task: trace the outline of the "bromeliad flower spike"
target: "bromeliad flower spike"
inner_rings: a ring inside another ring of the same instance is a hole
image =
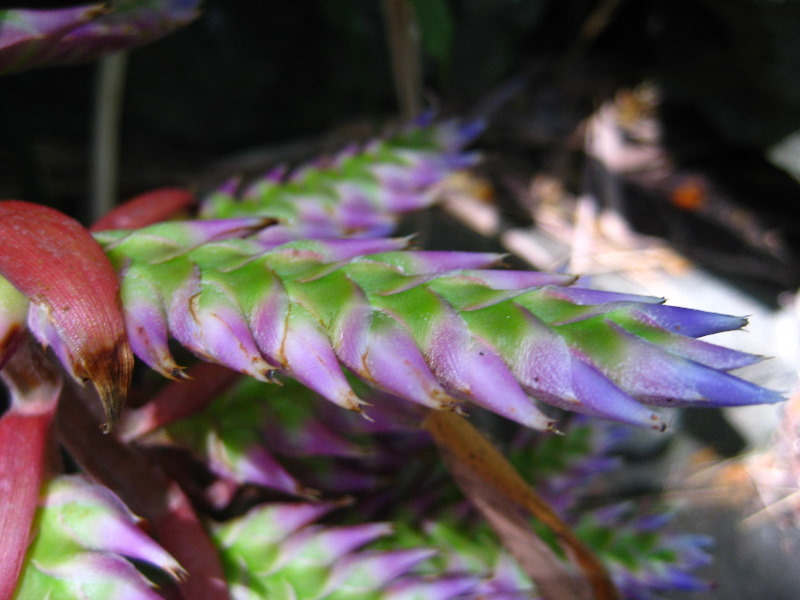
[[[396,134],[289,173],[279,169],[246,186],[231,181],[197,205],[195,218],[157,222],[195,207],[192,197],[182,190],[164,190],[116,210],[89,232],[51,209],[14,201],[0,203],[1,274],[0,359],[11,394],[10,407],[0,419],[3,469],[0,473],[0,534],[4,543],[1,598],[20,598],[21,589],[61,598],[163,597],[208,598],[325,598],[469,598],[484,593],[483,574],[448,568],[432,578],[431,548],[393,546],[388,524],[341,525],[331,530],[324,520],[344,506],[331,487],[317,500],[313,481],[261,445],[265,429],[251,435],[238,426],[223,431],[220,411],[239,410],[216,397],[243,375],[265,383],[257,399],[265,407],[303,395],[298,385],[267,385],[294,379],[311,394],[380,422],[388,404],[421,435],[432,435],[464,492],[476,503],[519,504],[546,524],[591,582],[574,598],[621,598],[605,568],[550,508],[540,501],[498,453],[485,452],[471,465],[469,447],[489,447],[479,433],[435,416],[467,412],[474,404],[534,430],[553,431],[563,410],[658,430],[666,427],[662,407],[747,405],[781,401],[781,395],[743,380],[730,372],[760,358],[703,342],[701,336],[743,327],[745,319],[665,305],[661,299],[580,288],[572,276],[500,269],[501,254],[410,250],[410,238],[389,238],[401,214],[431,205],[439,182],[477,159],[464,149],[480,128],[453,123],[435,124],[427,118]],[[277,421],[251,404],[246,413],[259,423],[270,421],[270,440],[305,438],[294,454],[327,447],[353,459],[362,452],[336,433],[337,420],[301,415],[281,426],[295,432],[274,433]],[[80,384],[91,380],[106,408],[108,428],[114,424],[130,383],[132,356],[173,382],[157,394],[148,376],[135,390],[138,406],[118,432],[103,436],[93,426],[91,390],[63,382],[57,363]],[[59,441],[94,481],[51,479],[64,469],[53,459],[51,420]],[[35,541],[27,557],[29,535],[56,536],[49,524],[36,534],[33,501],[42,489],[41,524],[55,518],[68,542],[54,551]],[[108,548],[104,522],[124,527],[148,556]],[[487,518],[522,565],[519,543],[537,545],[534,533],[510,538],[499,523],[511,513]],[[147,433],[162,434],[169,424],[176,455],[140,442]],[[545,597],[570,597],[538,573],[528,573]],[[30,468],[39,475],[25,479],[25,495],[12,494],[11,477]],[[23,425],[37,431],[37,444],[19,444],[13,432]],[[546,544],[538,544],[538,557],[568,574]],[[80,509],[63,518],[59,514],[64,488]],[[148,522],[140,537],[131,516],[112,507],[126,506]],[[180,419],[211,404],[218,411],[206,420]],[[276,503],[268,490],[296,500]],[[490,496],[475,493],[485,480]],[[381,550],[360,549],[380,540]],[[360,480],[352,471],[341,480]],[[210,515],[225,522],[210,526]]]

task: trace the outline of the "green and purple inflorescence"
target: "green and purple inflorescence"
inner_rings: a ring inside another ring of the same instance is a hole
[[[288,559],[278,560],[287,541],[352,531],[341,524],[386,518],[396,524],[392,533],[378,525],[363,530],[355,524],[352,533],[375,532],[373,540],[384,551],[431,549],[436,551],[405,574],[404,581],[436,573],[444,575],[439,584],[446,590],[445,581],[462,589],[463,598],[536,598],[535,587],[464,500],[437,461],[429,436],[415,427],[414,410],[382,394],[369,395],[373,422],[338,410],[293,381],[280,388],[245,379],[202,412],[143,439],[144,443],[188,448],[222,480],[234,487],[252,484],[282,492],[306,494],[313,488],[326,497],[351,498],[347,506],[325,504],[314,511],[311,504],[263,505],[241,519],[221,526],[218,532],[232,582],[259,581],[249,598],[264,598],[311,578],[322,591],[340,555],[331,550],[324,567],[319,563],[306,572],[287,570]],[[710,584],[693,573],[710,562],[709,537],[671,532],[669,507],[618,501],[614,489],[603,484],[604,476],[626,466],[616,453],[631,429],[626,425],[575,418],[560,437],[514,426],[507,449],[510,460],[589,547],[603,560],[626,600],[656,600],[660,592],[672,590],[710,590]],[[250,535],[260,522],[284,510],[301,512],[316,520],[334,511],[332,532],[318,525],[306,532],[299,525],[262,527],[273,532],[254,544]],[[208,501],[223,511],[233,496],[221,497],[217,483],[207,489]],[[377,583],[370,592],[353,598],[384,598]],[[290,471],[296,475],[289,488],[281,475]],[[222,464],[213,455],[226,457]]]
[[[119,273],[128,334],[134,353],[152,368],[170,378],[182,373],[168,346],[172,338],[201,358],[263,380],[285,373],[344,408],[363,410],[363,403],[346,380],[342,365],[377,389],[432,408],[454,408],[467,400],[537,430],[555,428],[555,418],[543,405],[657,429],[665,427],[658,406],[720,406],[777,402],[781,396],[728,373],[760,358],[710,344],[695,338],[744,326],[746,319],[664,305],[662,299],[573,287],[574,276],[536,272],[486,269],[503,259],[498,254],[407,250],[409,240],[378,237],[390,231],[401,213],[430,205],[433,187],[450,172],[474,160],[460,150],[476,129],[451,124],[414,129],[290,174],[260,179],[239,197],[226,190],[212,195],[201,208],[202,219],[161,223],[136,230],[112,230],[95,234]],[[34,334],[66,361],[67,350],[44,318],[33,308],[29,322]]]
[[[183,570],[176,561],[139,527],[137,519],[109,489],[78,475],[57,477],[49,482],[44,491],[44,500],[37,519],[37,534],[28,551],[26,565],[16,591],[15,599],[48,598],[66,600],[92,598],[143,600],[158,600],[162,597],[154,591],[154,586],[129,560],[145,563],[163,572],[164,576],[179,577]]]
[[[452,123],[434,125],[424,118],[413,128],[292,172],[275,171],[245,187],[231,181],[201,203],[198,219],[165,222],[134,230],[110,230],[94,234],[117,271],[128,338],[137,358],[172,380],[185,377],[173,341],[200,358],[252,377],[203,412],[138,441],[189,449],[211,482],[204,505],[215,514],[240,514],[212,527],[234,598],[451,599],[532,597],[532,584],[496,542],[476,543],[494,537],[454,501],[442,467],[408,468],[408,457],[435,455],[419,424],[426,410],[463,410],[469,402],[533,430],[557,430],[562,410],[657,430],[666,427],[659,407],[740,405],[778,402],[782,396],[736,377],[730,372],[760,358],[710,344],[697,338],[743,327],[745,319],[664,305],[663,299],[580,288],[570,275],[493,269],[503,258],[497,254],[411,250],[408,238],[389,238],[402,214],[433,203],[436,186],[454,170],[474,163],[475,156],[462,150],[479,129]],[[706,559],[703,538],[662,534],[663,520],[618,507],[585,512],[576,504],[593,476],[610,467],[605,425],[586,431],[580,427],[510,451],[526,453],[551,446],[562,462],[538,485],[554,507],[606,561],[617,584],[630,598],[650,598],[661,589],[701,589],[704,585],[690,573]],[[73,512],[53,553],[98,564],[98,577],[119,568],[118,553],[172,572],[180,571],[165,555],[142,556],[77,540],[72,533],[86,530],[105,509]],[[68,367],[71,348],[33,304],[27,318],[29,330]],[[64,563],[38,573],[47,560],[27,562],[23,583],[70,572]],[[232,510],[245,488],[259,499],[245,514]],[[111,591],[101,597],[152,597],[152,587],[140,576],[138,596]],[[376,522],[355,524],[331,516],[350,512]],[[353,506],[313,499],[316,492],[328,498],[354,497]],[[42,510],[42,524],[53,514],[51,489]],[[384,524],[414,513],[407,529]],[[87,482],[74,481],[85,498],[95,497]],[[265,489],[290,501],[258,496]],[[318,396],[333,403],[321,408]]]

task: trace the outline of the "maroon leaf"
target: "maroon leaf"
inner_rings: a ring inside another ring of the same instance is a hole
[[[46,469],[50,427],[62,385],[61,376],[48,362],[29,336],[8,362],[0,375],[8,386],[12,404],[0,420],[0,600],[10,598],[14,592],[31,536],[31,527]]]
[[[143,227],[163,221],[171,217],[176,213],[192,205],[195,201],[195,196],[190,192],[181,188],[161,188],[138,195],[106,214],[89,229],[94,232],[116,229],[131,229]]]
[[[100,246],[78,222],[53,209],[31,203],[10,200],[0,202],[0,273],[33,303],[41,307],[67,351],[68,363],[64,365],[79,382],[92,381],[106,411],[106,429],[110,429],[117,420],[129,386],[133,365],[133,355],[127,340],[119,297],[116,274]]]

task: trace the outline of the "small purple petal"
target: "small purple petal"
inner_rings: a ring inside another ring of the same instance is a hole
[[[576,358],[573,363],[573,377],[572,381],[575,394],[575,403],[567,402],[551,403],[572,411],[663,431],[666,426],[660,415],[639,403],[620,389],[595,369]]]
[[[136,275],[131,271],[127,271],[121,278],[121,292],[126,328],[132,351],[151,368],[168,378],[179,378],[182,370],[175,361],[168,347],[168,322],[161,295],[150,279]]]
[[[410,334],[390,316],[381,314],[373,318],[364,359],[368,377],[379,387],[392,394],[437,409],[451,408],[457,404],[456,400],[442,388]]]
[[[263,277],[269,281],[269,286],[266,292],[255,302],[255,306],[250,308],[248,316],[251,330],[258,347],[267,360],[274,364],[286,365],[286,359],[283,349],[283,343],[287,333],[287,321],[289,313],[289,298],[283,285],[277,276],[265,267]]]
[[[762,361],[763,357],[720,346],[692,338],[679,335],[665,333],[665,337],[656,342],[658,346],[669,352],[717,370],[728,371],[750,365]]]
[[[194,316],[197,309],[197,303],[201,289],[199,268],[193,266],[191,275],[184,281],[180,283],[168,299],[167,315],[169,330],[173,338],[185,347],[202,358],[209,360],[212,358],[205,353],[202,328],[200,324]]]
[[[587,288],[573,287],[565,287],[563,288],[556,288],[549,290],[550,295],[567,300],[575,304],[580,305],[604,304],[612,302],[630,302],[650,304],[663,304],[666,300],[664,298],[606,291]]]
[[[674,355],[628,332],[615,324],[608,322],[624,343],[624,351],[606,363],[603,356],[591,358],[597,367],[629,394],[646,403],[659,406],[684,405],[697,405],[732,406],[750,404],[775,403],[783,400],[781,395],[730,375]]]
[[[228,477],[240,482],[246,482],[256,484],[270,489],[282,491],[294,495],[302,495],[307,492],[302,485],[286,471],[283,467],[266,448],[259,446],[250,447],[244,455],[236,457],[230,457],[222,444],[215,439],[210,439],[208,449],[211,469],[216,473],[224,477]]]
[[[745,318],[666,305],[641,305],[631,311],[632,316],[648,324],[654,324],[666,330],[686,336],[696,338],[720,332],[738,330],[747,325],[747,319]]]
[[[336,341],[335,350],[338,357],[346,366],[365,380],[385,391],[432,408],[439,409],[451,407],[458,402],[441,387],[414,340],[405,328],[389,315],[376,311],[362,297],[360,303],[345,310],[332,336]]]
[[[200,325],[202,331],[204,354],[213,357],[215,361],[234,370],[244,373],[263,381],[268,381],[270,372],[279,366],[268,363],[261,354],[257,346],[250,328],[238,306],[234,304],[233,292],[224,289],[216,282],[203,282],[193,317]]]
[[[49,485],[45,503],[49,508],[61,511],[60,527],[79,544],[88,550],[103,552],[111,552],[150,563],[174,574],[183,572],[181,566],[161,547],[135,524],[137,519],[115,494],[105,487],[90,483],[81,476],[71,476],[54,479]]]
[[[515,375],[526,390],[534,397],[545,402],[551,403],[562,399],[575,400],[572,383],[573,375],[573,359],[569,349],[564,340],[530,313],[521,307],[509,306],[509,310],[520,310],[524,319],[527,334],[518,340],[513,355],[508,358]]]

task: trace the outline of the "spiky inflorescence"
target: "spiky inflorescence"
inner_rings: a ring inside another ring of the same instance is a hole
[[[450,125],[413,129],[290,175],[259,180],[241,199],[219,193],[207,200],[200,214],[208,219],[160,223],[134,231],[113,230],[95,234],[119,273],[128,334],[135,354],[160,373],[175,378],[182,374],[167,345],[171,337],[200,357],[266,381],[278,372],[287,374],[341,406],[362,411],[363,404],[344,377],[340,363],[376,388],[429,407],[450,409],[466,399],[533,428],[554,428],[554,418],[540,409],[540,402],[572,411],[660,429],[665,423],[652,406],[716,406],[777,402],[782,397],[727,373],[759,358],[699,341],[697,337],[742,327],[746,319],[662,305],[661,299],[571,287],[575,279],[566,275],[484,269],[503,257],[486,253],[406,251],[408,240],[372,237],[386,233],[400,213],[431,203],[431,187],[451,170],[473,160],[459,150],[475,129]],[[34,310],[28,323],[39,340],[59,350],[58,336]]]
[[[391,231],[400,213],[430,205],[433,185],[452,169],[473,161],[459,150],[471,130],[452,125],[408,131],[387,142],[379,142],[291,174],[271,174],[237,197],[230,185],[204,202],[199,220],[162,223],[134,231],[105,231],[95,235],[118,272],[128,336],[135,354],[159,373],[180,380],[183,372],[167,344],[172,338],[199,357],[267,382],[285,373],[337,405],[361,412],[372,397],[356,391],[342,366],[392,401],[389,424],[401,413],[396,396],[422,409],[453,409],[468,400],[529,427],[549,430],[556,422],[541,404],[658,429],[665,423],[650,406],[718,406],[779,401],[780,396],[727,373],[759,358],[711,345],[695,338],[744,326],[744,319],[666,306],[658,299],[577,288],[573,276],[485,269],[502,258],[494,254],[406,251],[409,240],[380,238]],[[388,532],[383,524],[333,530],[288,528],[276,539],[259,539],[265,532],[251,525],[282,505],[262,503],[244,518],[219,527],[217,535],[235,592],[306,597],[305,585],[321,585],[315,597],[450,597],[472,586],[475,578],[460,579],[457,573],[432,581],[412,575],[396,581],[431,553],[414,548],[397,554],[355,550]],[[261,434],[212,421],[213,435],[196,422],[173,436],[192,445],[218,477],[234,489],[241,483],[254,483],[292,494],[309,494],[308,485],[330,490],[365,488],[357,470],[334,470],[312,482],[299,478],[272,454],[278,450],[260,445]],[[333,434],[321,440],[322,425],[312,436],[283,438],[284,447],[307,453],[310,438],[323,453],[346,457],[354,448]],[[64,361],[71,348],[33,306],[28,315],[29,330]],[[496,586],[483,588],[497,598],[518,598],[521,591],[495,577]],[[250,557],[278,553],[268,566],[247,563]],[[375,455],[370,463],[379,478],[386,457]],[[314,423],[305,416],[294,424],[298,432]],[[366,409],[379,427],[381,408]],[[329,539],[351,540],[330,547]],[[372,506],[386,506],[385,499],[376,498]],[[377,568],[395,562],[400,570]],[[296,505],[318,511],[319,504]]]
[[[316,520],[337,507],[336,503],[276,503],[261,505],[243,516],[215,528],[214,537],[220,548],[233,599],[238,600],[294,599],[311,598],[322,600],[411,600],[415,599],[444,600],[461,597],[480,583],[479,576],[463,573],[439,573],[437,577],[427,576],[418,568],[435,554],[435,550],[424,548],[377,549],[364,547],[390,534],[393,527],[385,523],[330,526],[312,525]]]
[[[722,406],[780,401],[781,396],[726,373],[759,358],[699,341],[693,338],[743,326],[744,319],[662,305],[658,299],[569,287],[572,277],[531,272],[477,270],[495,263],[500,257],[492,254],[398,251],[404,240],[309,240],[290,242],[265,250],[256,235],[214,242],[221,234],[245,235],[259,223],[254,217],[227,220],[165,223],[128,233],[101,237],[109,256],[121,271],[121,292],[133,351],[155,370],[172,377],[181,374],[167,347],[170,336],[200,357],[267,381],[278,371],[291,376],[341,406],[360,411],[363,405],[342,373],[339,362],[372,385],[397,396],[434,408],[449,408],[466,399],[533,428],[549,429],[555,422],[539,409],[536,400],[572,411],[659,429],[665,425],[653,406]]]
[[[466,597],[534,598],[534,585],[499,544],[494,534],[471,513],[433,455],[429,436],[415,426],[415,416],[387,397],[368,395],[376,420],[369,422],[325,405],[323,400],[296,383],[288,382],[280,388],[245,379],[200,413],[149,438],[150,445],[167,443],[192,449],[197,457],[210,464],[218,477],[235,485],[252,484],[292,493],[281,481],[291,471],[295,494],[315,487],[328,497],[352,496],[354,505],[341,511],[337,522],[380,518],[403,524],[381,542],[383,550],[434,548],[438,551],[421,571],[447,574],[446,581],[457,573],[479,575]],[[603,485],[604,476],[625,466],[613,453],[629,432],[628,426],[611,423],[590,423],[585,419],[572,421],[563,436],[552,436],[517,428],[507,449],[511,461],[530,480],[545,499],[606,564],[626,600],[656,600],[664,590],[708,590],[710,585],[692,573],[709,562],[707,536],[669,532],[670,513],[667,507],[616,501],[613,489]],[[225,549],[231,581],[268,581],[272,592],[279,583],[288,588],[309,578],[321,585],[329,573],[327,564],[321,575],[301,565],[287,570],[288,559],[273,568],[289,534],[280,532],[249,547],[247,533],[260,529],[254,524],[279,509],[275,506],[255,510],[250,516],[222,528],[227,534],[216,536]],[[325,529],[316,528],[300,537],[322,535]],[[213,456],[227,456],[223,469]],[[545,539],[552,539],[546,529],[536,528]],[[319,512],[331,510],[327,504]]]
[[[44,501],[37,520],[37,535],[31,546],[14,598],[21,600],[33,598],[57,598],[61,600],[79,600],[87,598],[124,598],[132,600],[158,600],[162,597],[154,591],[153,586],[127,559],[132,559],[152,565],[173,576],[181,576],[182,569],[173,558],[138,527],[136,519],[122,502],[108,488],[92,483],[80,476],[61,476],[49,481],[43,493]]]

